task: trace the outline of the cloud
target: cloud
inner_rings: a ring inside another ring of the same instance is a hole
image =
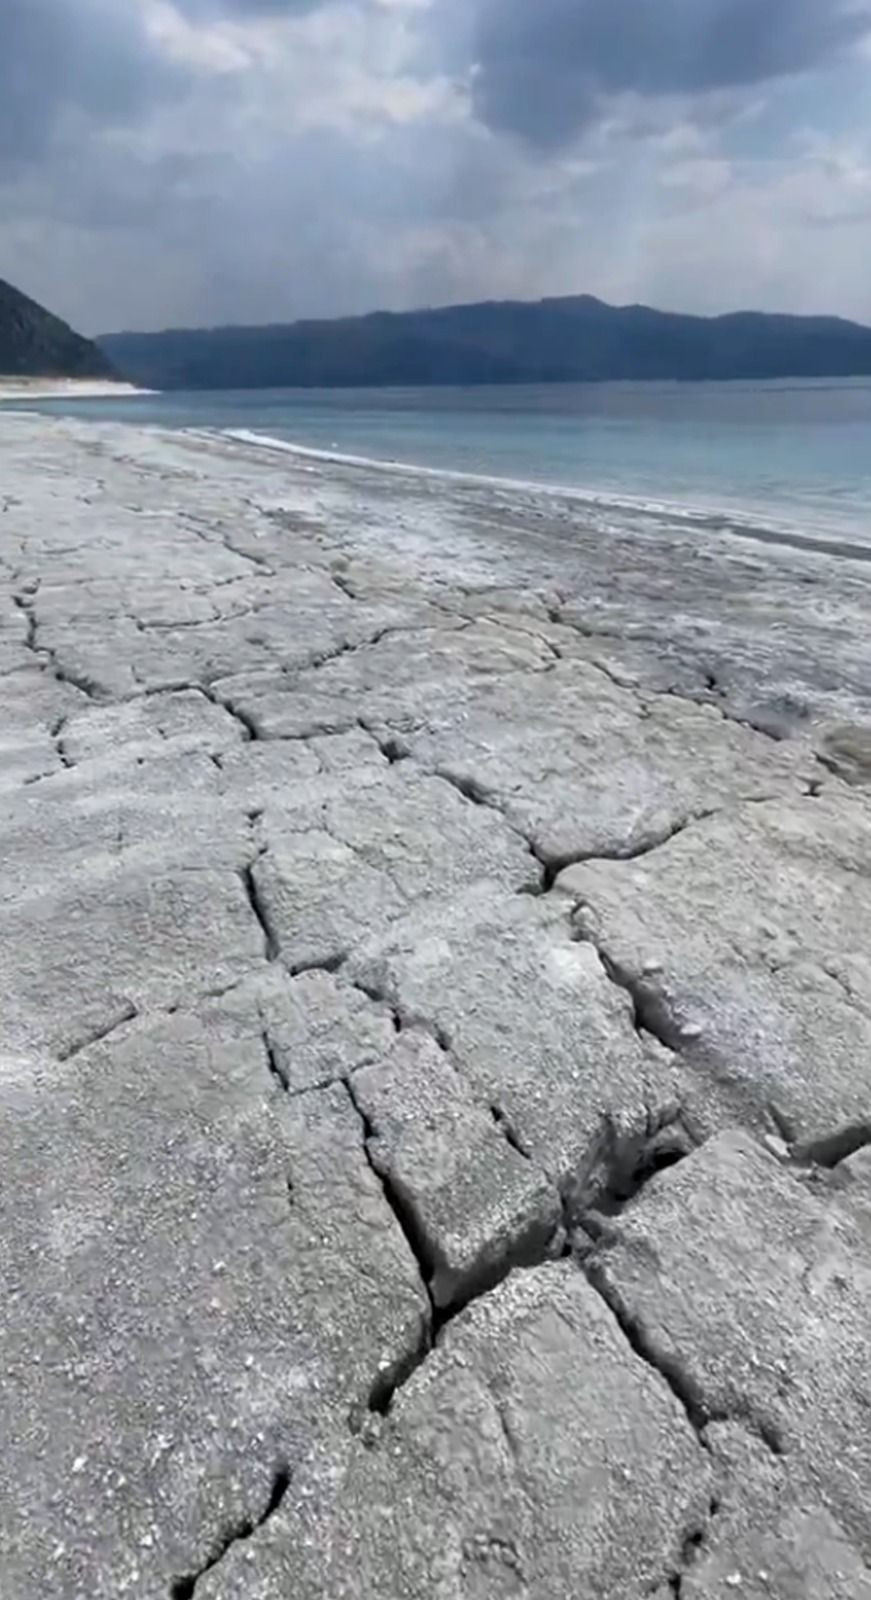
[[[871,9],[855,0],[533,0],[479,0],[474,40],[478,67],[474,82],[474,105],[481,119],[493,129],[511,131],[542,147],[558,146],[607,113],[610,102],[622,95],[648,97],[695,95],[756,84],[803,72],[827,61],[871,32]]]
[[[177,87],[177,70],[152,45],[135,0],[126,0],[121,7],[112,0],[3,0],[0,21],[0,170],[9,170],[46,152],[67,116],[92,117],[103,123],[129,123]]]
[[[0,271],[88,331],[226,321],[267,321],[490,296],[529,296],[587,290],[611,299],[646,299],[691,309],[717,309],[742,301],[799,309],[821,306],[871,318],[865,263],[871,246],[871,131],[865,62],[855,49],[869,17],[842,0],[603,0],[0,0]]]
[[[189,87],[191,62],[183,62],[179,53],[165,50],[161,29],[153,24],[155,15],[184,16],[196,23],[302,17],[330,4],[333,0],[0,0],[0,172],[7,171],[41,157],[69,124],[68,142],[82,138],[82,124],[110,127],[132,125]]]

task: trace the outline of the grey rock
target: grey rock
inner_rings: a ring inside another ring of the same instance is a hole
[[[278,812],[267,808],[263,829],[269,849],[253,867],[253,879],[281,959],[293,970],[339,962],[370,934],[386,928],[417,901],[432,899],[481,877],[530,887],[538,877],[526,846],[499,818],[467,804],[450,787],[401,764],[375,785],[367,780],[355,787],[336,778],[300,793]]]
[[[697,1421],[733,1419],[755,1431],[782,1460],[797,1491],[830,1512],[867,1563],[871,1549],[866,1509],[871,1483],[871,1439],[859,1420],[871,1401],[871,1377],[865,1332],[871,1296],[867,1238],[835,1190],[814,1189],[762,1150],[745,1131],[724,1134],[647,1186],[642,1196],[615,1221],[593,1267],[594,1279],[639,1346],[682,1394]]]
[[[49,1051],[66,1058],[138,1013],[172,1008],[191,996],[228,987],[263,963],[263,939],[238,875],[204,870],[163,874],[153,861],[126,871],[124,865],[97,860],[90,871],[83,867],[72,881],[62,879],[57,890],[25,895],[0,911],[0,985],[5,996],[4,1047],[16,1053]]]
[[[345,785],[357,792],[369,784],[382,783],[389,765],[373,740],[359,730],[343,735],[321,739],[248,743],[220,757],[219,792],[230,807],[258,820],[268,811],[271,836],[277,836],[282,831],[318,830],[326,802],[341,794]]]
[[[371,924],[386,926],[403,912],[407,901],[390,876],[358,857],[350,846],[321,829],[292,833],[255,864],[251,872],[263,916],[276,949],[292,973],[319,967],[339,966]]]
[[[199,1013],[155,1021],[82,1054],[65,1068],[39,1069],[6,1056],[0,1081],[4,1135],[0,1239],[4,1293],[0,1335],[3,1451],[0,1465],[5,1594],[70,1597],[167,1594],[172,1581],[204,1568],[233,1529],[264,1514],[276,1485],[331,1427],[347,1431],[347,1416],[381,1369],[418,1343],[428,1308],[412,1257],[364,1157],[359,1121],[343,1091],[288,1103],[269,1078],[256,1005],[244,1017],[237,1004],[232,1015],[215,1002]]]
[[[604,1148],[633,1151],[682,1098],[681,1066],[669,1052],[649,1053],[634,1030],[630,1001],[609,980],[594,950],[573,938],[567,915],[558,902],[515,895],[484,883],[443,904],[411,913],[382,938],[374,938],[353,957],[349,970],[368,991],[384,996],[408,1025],[421,1024],[441,1039],[478,1102],[495,1108],[517,1141],[582,1208],[596,1197]]]
[[[88,706],[87,696],[75,686],[58,680],[44,664],[34,665],[31,655],[30,664],[6,675],[3,681],[3,730],[15,728],[30,730],[35,724],[50,732],[60,724],[64,724],[82,708]]]
[[[274,966],[230,991],[221,1001],[222,1009],[233,1015],[238,1007],[243,1015],[249,1015],[253,1002],[260,1019],[264,1045],[269,1053],[272,1072],[283,1088],[292,1096],[339,1085],[366,1066],[387,1056],[396,1038],[393,1020],[387,1009],[374,1004],[359,991],[324,972],[310,972],[291,979],[281,966]]]
[[[569,1593],[604,1600],[643,1595],[678,1562],[683,1542],[704,1524],[711,1487],[707,1459],[669,1388],[632,1353],[604,1305],[573,1267],[555,1266],[515,1275],[452,1324],[437,1348],[398,1397],[379,1443],[350,1457],[321,1560],[321,1591],[345,1600],[389,1594],[406,1600],[433,1595],[522,1596],[561,1600]],[[287,1538],[282,1558],[267,1545],[261,1559],[272,1567],[266,1586],[258,1585],[259,1553],[250,1571],[240,1553],[205,1594],[231,1596],[244,1580],[255,1595],[294,1591],[302,1561]]]
[[[460,630],[432,632],[424,658],[405,642],[403,664],[394,659],[401,644],[396,638],[288,683],[271,677],[219,685],[221,694],[269,737],[293,737],[346,728],[359,718],[429,769],[451,778],[458,787],[505,813],[548,863],[560,864],[584,856],[633,854],[667,837],[689,819],[734,800],[765,797],[806,787],[814,768],[804,750],[781,747],[722,718],[716,710],[669,698],[641,699],[583,661],[556,662],[540,635],[482,620]]]
[[[535,672],[552,663],[552,654],[543,642],[482,623],[460,625],[459,619],[439,619],[439,623],[407,634],[393,635],[340,657],[313,672],[302,672],[292,678],[274,673],[222,681],[215,687],[227,702],[257,722],[262,738],[302,737],[320,732],[342,731],[362,720],[370,725],[403,732],[427,722],[457,715],[473,696],[478,685],[506,674]]]
[[[696,1559],[688,1563],[679,1592],[693,1600],[723,1600],[733,1594],[740,1600],[769,1600],[773,1594],[781,1600],[870,1600],[871,1574],[857,1551],[825,1507],[802,1495],[791,1483],[787,1467],[736,1424],[712,1425],[708,1437],[720,1485],[712,1519]]]
[[[251,861],[256,848],[245,806],[223,796],[218,770],[202,752],[174,752],[146,757],[115,754],[89,760],[74,768],[59,768],[46,780],[0,796],[0,830],[5,866],[4,887],[8,903],[21,894],[34,896],[38,890],[56,894],[103,871],[110,874],[140,865],[144,872],[190,871],[198,867],[239,872]]]
[[[518,1273],[456,1320],[396,1400],[381,1436],[347,1454],[338,1487],[313,1472],[301,1485],[300,1501],[284,1506],[252,1549],[237,1548],[201,1584],[207,1600],[227,1600],[241,1592],[258,1600],[289,1591],[308,1600],[324,1594],[364,1600],[385,1594],[411,1600],[434,1594],[562,1600],[567,1593],[603,1600],[641,1597],[680,1565],[682,1548],[707,1524],[712,1478],[709,1462],[666,1384],[631,1352],[606,1308],[573,1266],[554,1266]]]
[[[516,1266],[540,1262],[561,1243],[561,1198],[541,1169],[516,1149],[490,1110],[476,1103],[447,1055],[428,1036],[409,1031],[400,1038],[388,1058],[361,1070],[354,1079],[352,1095],[370,1127],[370,1157],[407,1219],[436,1307],[443,1308],[462,1304],[491,1287]]]
[[[852,724],[841,724],[827,730],[821,740],[818,750],[822,762],[846,782],[858,787],[868,787],[871,782],[871,727]]]
[[[238,745],[243,736],[241,727],[223,708],[213,705],[198,692],[185,690],[140,697],[120,704],[88,707],[68,719],[63,730],[64,749],[68,760],[74,764],[92,757],[103,757],[111,749],[118,749],[126,758],[203,750],[207,754],[219,754]]]
[[[57,681],[44,667],[22,664],[20,670],[8,672],[2,679],[3,715],[0,730],[0,793],[14,791],[62,769],[62,759],[56,739],[67,718],[86,697],[72,687]]]
[[[540,858],[555,867],[586,857],[632,856],[652,848],[696,817],[740,800],[761,799],[804,787],[812,765],[803,751],[782,747],[722,719],[716,710],[667,696],[647,700],[617,686],[606,674],[576,660],[519,682],[515,676],[479,686],[461,715],[416,732],[407,742],[416,758],[496,806],[531,839]]]
[[[871,814],[861,797],[835,790],[816,799],[749,806],[697,824],[645,859],[630,863],[588,863],[566,871],[559,885],[576,909],[576,922],[634,996],[642,1022],[680,1050],[698,1084],[698,1100],[711,1108],[711,1127],[736,1117],[779,1133],[788,1141],[814,1141],[854,1121],[866,1122],[871,1101],[871,966],[865,952],[871,929],[871,904],[866,888],[871,864]]]
[[[0,1178],[0,1534],[3,1599],[295,1599],[690,1599],[843,1600],[868,1593],[868,1175],[871,839],[861,744],[871,720],[871,565],[784,531],[702,529],[679,514],[503,486],[300,459],[242,440],[3,413],[0,536],[0,1116],[4,1156]]]

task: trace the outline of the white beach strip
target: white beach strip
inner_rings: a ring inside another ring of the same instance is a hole
[[[591,484],[586,487],[529,478],[519,478],[363,455],[307,445],[255,430],[239,428],[191,428],[183,430],[192,441],[227,440],[259,450],[281,453],[295,459],[303,472],[307,463],[370,471],[389,477],[472,489],[533,497],[545,503],[560,503],[574,515],[606,520],[602,530],[608,534],[631,524],[635,537],[652,537],[661,543],[664,537],[684,533],[705,539],[723,535],[808,551],[868,561],[871,545],[815,522],[799,526],[760,507],[758,512],[733,506],[724,507],[702,502],[686,503],[623,493]]]
[[[127,382],[102,379],[83,379],[42,377],[24,378],[0,374],[0,402],[64,399],[123,398],[152,394],[159,391],[140,388]]]

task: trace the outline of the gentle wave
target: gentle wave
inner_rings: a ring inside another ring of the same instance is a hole
[[[842,533],[818,529],[805,535],[783,520],[759,518],[731,507],[727,510],[669,502],[534,480],[482,474],[453,469],[425,466],[311,447],[250,429],[184,430],[190,434],[227,439],[254,447],[291,455],[295,458],[417,479],[432,480],[570,501],[597,513],[641,518],[650,522],[705,534],[716,533],[864,562],[871,560],[871,546],[844,539]]]

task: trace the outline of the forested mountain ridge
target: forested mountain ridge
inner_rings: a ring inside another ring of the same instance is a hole
[[[846,377],[871,374],[871,329],[834,317],[803,317],[746,312],[708,318],[659,311],[640,305],[613,307],[588,295],[535,302],[491,302],[401,313],[378,312],[358,317],[286,324],[169,331],[152,334],[122,333],[101,337],[100,347],[132,381],[160,388],[244,388],[298,386],[408,385],[626,380],[757,379],[791,377]]]
[[[67,324],[7,282],[0,278],[0,376],[32,377],[114,378],[115,373],[110,359],[96,344],[76,333]]]

